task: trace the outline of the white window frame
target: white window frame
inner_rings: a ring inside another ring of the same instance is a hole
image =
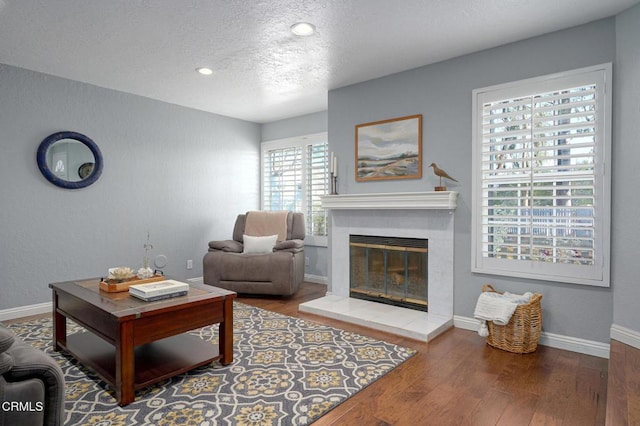
[[[472,260],[471,271],[475,273],[509,276],[533,279],[606,287],[610,286],[611,149],[612,67],[611,63],[599,65],[472,90],[472,172],[473,180],[472,203]],[[485,195],[483,181],[483,104],[500,101],[583,85],[596,83],[596,120],[594,168],[594,245],[595,253],[593,265],[578,265],[528,260],[500,258],[492,257],[484,254],[486,244],[483,240],[485,203]]]
[[[329,139],[326,131],[320,133],[312,134],[277,140],[265,141],[261,142],[260,169],[261,182],[260,189],[260,201],[261,209],[264,209],[265,185],[264,179],[265,165],[264,166],[265,153],[271,150],[298,147],[302,147],[302,160],[303,168],[306,168],[306,157],[307,153],[306,148],[309,145],[325,142]],[[328,243],[328,236],[308,235],[305,236],[305,245],[327,247]],[[313,220],[308,215],[307,197],[303,195],[301,203],[301,210],[305,215],[305,221]],[[304,169],[302,174],[303,186],[303,192],[307,191],[306,179],[307,173]]]

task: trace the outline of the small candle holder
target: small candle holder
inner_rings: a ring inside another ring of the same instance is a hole
[[[330,173],[330,195],[338,195],[337,188],[337,177],[334,173]]]

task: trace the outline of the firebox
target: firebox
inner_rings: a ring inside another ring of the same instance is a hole
[[[356,298],[390,304],[418,310],[427,311],[428,281],[428,239],[351,235],[349,239],[350,251],[350,296]]]

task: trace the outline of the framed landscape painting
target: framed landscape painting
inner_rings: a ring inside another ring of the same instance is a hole
[[[355,135],[356,181],[418,178],[422,178],[422,115],[413,115],[380,121],[355,125]]]

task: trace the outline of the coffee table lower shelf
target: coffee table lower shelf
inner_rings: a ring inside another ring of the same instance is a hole
[[[138,390],[171,377],[184,373],[200,366],[206,365],[221,358],[218,347],[218,343],[213,344],[188,334],[181,334],[135,347],[135,370],[134,389]],[[81,332],[67,336],[67,340],[65,350],[70,353],[84,365],[96,372],[104,380],[116,390],[115,347],[97,336],[89,332]]]

